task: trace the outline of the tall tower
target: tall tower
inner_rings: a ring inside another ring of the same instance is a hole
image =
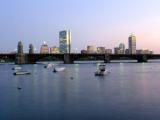
[[[23,45],[21,41],[19,42],[18,43],[17,49],[18,51],[16,55],[16,59],[15,64],[25,64],[25,56],[23,52]]]
[[[17,50],[18,48],[18,54],[23,54],[23,45],[21,41],[19,42],[18,43]]]
[[[29,47],[29,54],[34,54],[34,48],[32,44],[30,44]]]
[[[128,39],[129,49],[129,54],[136,54],[136,36],[135,36],[132,34],[131,34]]]
[[[65,31],[60,31],[59,34],[59,45],[60,53],[70,53],[71,51],[71,32],[68,30],[63,30]]]

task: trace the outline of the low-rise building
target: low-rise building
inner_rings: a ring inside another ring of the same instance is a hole
[[[49,49],[48,45],[44,42],[45,43],[41,46],[40,53],[43,54],[48,54],[49,53]]]
[[[105,52],[105,47],[97,47],[97,53],[102,54],[106,53]]]
[[[125,54],[130,54],[129,51],[129,49],[126,49],[125,52]]]
[[[120,54],[120,50],[119,47],[115,47],[114,50],[115,55],[116,54]]]
[[[81,54],[87,54],[87,50],[81,50]]]
[[[96,53],[96,48],[93,46],[87,46],[87,53]]]
[[[153,54],[153,51],[147,50],[149,49],[145,50],[139,49],[141,50],[137,50],[136,53],[139,54]]]
[[[112,49],[106,49],[105,52],[107,54],[112,54]]]
[[[54,54],[57,53],[55,54],[60,53],[59,51],[59,47],[53,46],[55,47],[51,47],[50,49],[50,53],[53,54]]]

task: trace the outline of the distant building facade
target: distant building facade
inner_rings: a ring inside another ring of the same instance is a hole
[[[119,54],[125,54],[125,44],[121,43],[119,45]]]
[[[96,53],[96,47],[94,46],[87,46],[87,53]]]
[[[55,47],[51,47],[50,50],[51,55],[52,54],[57,53],[59,53],[59,47],[53,46]]]
[[[126,49],[125,52],[125,54],[129,54],[129,49]]]
[[[137,50],[136,53],[139,54],[153,54],[153,51],[148,50],[144,50],[140,49],[142,50]]]
[[[135,36],[132,34],[131,34],[128,39],[129,53],[130,54],[136,54],[136,36]]]
[[[112,49],[106,49],[105,52],[105,54],[112,54]]]
[[[104,48],[106,47],[97,47],[97,53],[102,54],[104,54],[106,49]]]
[[[49,52],[49,48],[47,44],[45,43],[41,46],[40,53],[43,54],[48,54]]]
[[[70,53],[71,51],[71,32],[68,30],[63,30],[65,31],[60,31],[59,34],[59,49],[60,53]]]
[[[125,44],[121,43],[120,42],[119,46],[114,48],[114,53],[117,54],[125,54]]]
[[[115,47],[114,50],[115,55],[116,54],[120,54],[120,50],[119,47]]]
[[[87,54],[87,50],[81,50],[81,54]]]

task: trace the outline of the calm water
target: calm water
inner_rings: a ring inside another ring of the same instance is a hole
[[[108,76],[104,77],[95,77],[94,73],[98,64],[85,64],[63,65],[67,68],[65,72],[57,73],[53,73],[51,69],[44,69],[44,65],[27,65],[21,66],[26,70],[30,70],[33,74],[26,76],[14,76],[12,69],[15,65],[9,64],[0,65],[0,120],[160,120],[160,63],[145,63],[147,64],[139,63],[113,63],[111,64],[107,64],[108,69],[112,72]],[[21,87],[22,89],[18,91],[17,86]],[[71,79],[72,76],[75,79]]]

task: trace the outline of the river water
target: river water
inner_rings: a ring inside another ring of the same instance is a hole
[[[52,69],[45,69],[44,65],[40,64],[32,65],[23,65],[22,68],[31,72],[31,75],[18,76],[14,76],[12,68],[15,66],[12,64],[0,64],[0,120],[160,120],[160,63],[156,62],[149,63],[112,63],[106,65],[110,72],[110,74],[104,77],[95,77],[94,72],[96,71],[97,65],[96,63],[90,64],[81,64],[65,65],[61,64],[59,65],[67,68],[64,72],[54,73],[53,74]],[[18,91],[17,87],[21,87],[22,89]]]

